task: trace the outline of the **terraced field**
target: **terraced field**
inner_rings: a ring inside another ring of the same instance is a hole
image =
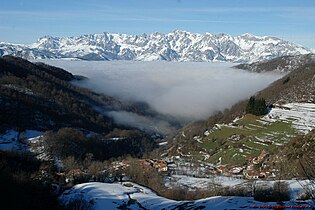
[[[315,104],[305,103],[292,103],[274,108],[265,116],[256,116],[249,114],[246,115],[240,119],[235,119],[231,124],[218,124],[205,132],[203,137],[198,136],[194,137],[202,151],[195,151],[189,154],[189,155],[214,164],[218,162],[220,158],[222,164],[241,165],[246,162],[245,158],[251,156],[255,156],[260,154],[262,150],[270,151],[275,147],[285,144],[292,138],[300,134],[304,134],[315,128]]]

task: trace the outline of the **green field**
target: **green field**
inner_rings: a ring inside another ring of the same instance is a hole
[[[201,143],[198,141],[198,147],[210,156],[206,161],[215,164],[221,156],[222,160],[222,164],[237,165],[243,165],[245,162],[245,157],[256,155],[259,155],[264,148],[268,152],[275,147],[287,143],[292,137],[297,135],[297,131],[292,126],[292,120],[281,120],[273,122],[265,121],[260,117],[248,114],[241,119],[232,124],[226,125],[220,125],[213,128],[208,136],[201,138]],[[195,157],[201,160],[205,160],[205,154],[201,154],[196,151],[191,153]]]

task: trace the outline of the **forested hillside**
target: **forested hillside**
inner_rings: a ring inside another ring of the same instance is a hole
[[[112,120],[104,115],[104,112],[114,110],[123,110],[138,113],[144,113],[143,106],[139,104],[135,105],[125,104],[111,97],[94,93],[86,89],[75,86],[70,83],[78,77],[59,68],[54,67],[41,63],[32,63],[23,59],[10,56],[0,57],[0,106],[2,110],[0,114],[1,130],[12,129],[16,129],[23,130],[28,129],[43,130],[56,129],[67,126],[81,128],[100,133],[107,133],[119,125],[114,125]]]

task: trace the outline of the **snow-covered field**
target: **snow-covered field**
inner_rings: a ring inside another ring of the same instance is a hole
[[[310,131],[315,128],[315,104],[311,103],[291,103],[283,105],[280,107],[278,106],[274,108],[272,108],[271,112],[262,119],[270,122],[274,122],[279,120],[286,121],[291,121],[294,128],[298,130],[300,132],[306,134]]]
[[[214,185],[229,186],[234,186],[239,185],[245,182],[247,180],[230,177],[222,176],[215,176],[208,178],[199,178],[190,176],[182,175],[172,175],[166,179],[166,186],[171,188],[172,187],[184,187],[189,190],[202,189],[206,189],[211,185],[216,184]]]
[[[293,200],[279,204],[280,203],[269,202],[265,203],[256,201],[251,197],[225,196],[219,196],[193,201],[175,201],[157,195],[153,192],[146,188],[133,183],[122,183],[124,184],[115,183],[111,184],[105,183],[91,182],[93,183],[87,183],[76,185],[71,189],[64,192],[60,197],[61,202],[66,203],[77,197],[85,200],[93,205],[93,209],[97,210],[112,209],[188,209],[244,209],[271,208],[277,206],[286,206],[289,208],[295,207],[297,208],[312,209],[313,204],[312,201],[306,201],[300,202],[296,200]]]
[[[18,132],[15,130],[9,130],[4,133],[5,134],[0,134],[0,150],[20,151],[28,151],[29,148],[28,147],[27,143],[30,142],[35,141],[37,137],[43,135],[43,132],[34,130],[27,130],[23,132],[22,131],[20,135],[20,139],[18,142]]]

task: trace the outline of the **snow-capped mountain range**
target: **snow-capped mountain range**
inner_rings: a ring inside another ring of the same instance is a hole
[[[281,56],[289,55],[308,54],[312,51],[299,45],[278,38],[266,36],[260,37],[247,33],[240,36],[233,36],[226,34],[209,34],[211,33],[200,34],[177,30],[166,34],[156,32],[151,34],[133,35],[110,33],[106,33],[86,35],[75,37],[70,37],[58,38],[49,36],[45,36],[37,40],[35,43],[28,45],[0,43],[0,56],[7,55],[12,55],[22,57],[26,59],[42,59],[46,58],[50,59],[71,58],[90,60],[137,60],[150,61],[155,60],[178,61],[220,61],[243,62],[251,62],[269,59]]]

